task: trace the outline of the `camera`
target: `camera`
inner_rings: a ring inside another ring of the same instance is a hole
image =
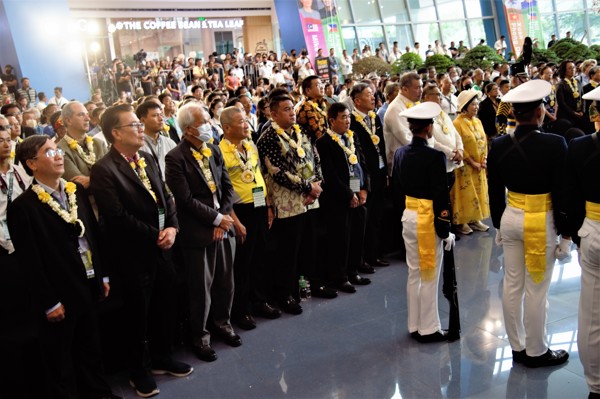
[[[134,61],[139,62],[145,61],[147,54],[143,49],[140,49],[133,57]]]

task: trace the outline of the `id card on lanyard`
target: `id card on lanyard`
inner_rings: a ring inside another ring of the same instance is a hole
[[[253,198],[254,208],[262,207],[266,206],[266,200],[265,196],[264,189],[263,187],[255,187],[253,188],[252,189],[252,194]]]
[[[164,230],[165,224],[165,209],[163,208],[159,208],[159,212],[158,216],[159,222],[159,231],[160,231]]]

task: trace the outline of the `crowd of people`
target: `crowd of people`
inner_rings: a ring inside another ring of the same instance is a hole
[[[493,70],[428,69],[407,72],[395,77],[355,77],[346,51],[328,83],[314,74],[306,50],[288,55],[257,54],[258,80],[247,79],[240,64],[253,55],[236,53],[188,60],[191,83],[177,61],[163,80],[158,70],[164,62],[142,64],[141,91],[134,95],[130,72],[120,59],[113,63],[120,98],[108,107],[103,87],[97,88],[90,102],[66,101],[59,86],[49,103],[38,102],[27,78],[21,79],[25,100],[5,103],[0,110],[1,258],[13,285],[0,303],[14,303],[13,296],[24,300],[8,312],[10,353],[19,360],[35,340],[41,349],[46,381],[39,388],[53,397],[115,398],[102,373],[96,302],[117,295],[127,324],[123,329],[130,383],[141,398],[160,393],[152,374],[189,375],[194,368],[173,358],[175,325],[184,324],[192,352],[206,362],[218,360],[210,340],[218,338],[234,348],[243,344],[234,327],[249,331],[257,326],[256,316],[271,319],[303,313],[298,284],[300,275],[310,283],[312,296],[331,299],[372,282],[366,275],[388,265],[380,239],[385,232],[384,209],[393,203],[403,235],[395,238],[407,262],[408,333],[420,343],[447,341],[440,322],[437,297],[443,251],[452,249],[457,236],[489,231],[484,221],[490,217],[505,255],[504,317],[514,361],[532,367],[560,365],[568,359],[568,352],[549,350],[545,332],[547,295],[555,260],[569,256],[573,240],[581,249],[582,280],[579,335],[580,354],[592,397],[600,395],[597,365],[600,339],[597,299],[600,193],[592,172],[600,166],[595,100],[600,100],[600,70],[591,59],[580,63],[495,65]]]

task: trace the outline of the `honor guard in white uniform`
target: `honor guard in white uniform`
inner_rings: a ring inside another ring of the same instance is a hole
[[[444,245],[448,250],[454,245],[455,237],[450,231],[450,216],[446,172],[446,157],[444,153],[428,146],[427,141],[432,138],[434,118],[440,114],[441,108],[437,103],[425,102],[399,113],[401,117],[407,118],[412,135],[412,143],[397,150],[394,157],[392,178],[394,197],[398,205],[404,209],[402,218],[404,239],[406,247],[406,259],[409,270],[407,286],[408,318],[408,328],[412,337],[420,342],[437,342],[447,340],[447,331],[441,330],[438,308],[438,286],[443,257]]]
[[[497,230],[496,243],[504,249],[503,313],[506,330],[513,353],[513,361],[529,367],[553,366],[564,363],[569,355],[565,350],[550,351],[546,337],[547,297],[555,260],[567,257],[570,251],[571,242],[566,225],[567,187],[564,170],[567,148],[564,138],[555,134],[539,132],[545,114],[542,99],[550,93],[551,85],[543,80],[535,80],[523,84],[507,93],[502,100],[511,104],[517,125],[514,133],[499,137],[493,141],[488,158],[489,192],[492,221]],[[563,234],[559,246],[557,234]]]
[[[580,251],[579,259],[582,271],[578,324],[578,344],[580,360],[584,369],[584,374],[590,390],[589,398],[600,398],[600,187],[597,174],[600,169],[600,141],[599,132],[574,139],[570,142],[567,159],[567,172],[572,186],[569,191],[571,195],[569,218],[573,239],[579,245]],[[586,100],[600,101],[600,86],[582,97]]]

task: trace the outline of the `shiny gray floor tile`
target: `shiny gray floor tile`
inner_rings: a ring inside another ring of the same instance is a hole
[[[392,266],[378,269],[374,275],[368,275],[373,281],[372,285],[357,288],[357,294],[343,294],[332,300],[313,298],[303,304],[304,314],[297,316],[286,315],[277,320],[257,319],[258,327],[251,331],[238,331],[243,338],[243,347],[231,348],[217,341],[213,346],[220,358],[215,362],[207,363],[198,360],[184,348],[180,348],[176,357],[193,365],[196,371],[188,377],[181,379],[163,376],[157,378],[162,397],[171,399],[204,398],[329,398],[333,399],[368,398],[587,398],[587,390],[576,344],[580,273],[575,250],[572,258],[555,266],[550,292],[547,334],[552,349],[567,349],[570,354],[569,362],[562,367],[531,369],[512,364],[512,353],[504,330],[501,305],[503,268],[502,250],[494,245],[494,232],[492,228],[489,233],[476,233],[462,238],[457,244],[455,251],[462,331],[462,339],[456,342],[421,345],[409,338],[406,325],[406,287],[407,269],[404,263],[394,259]],[[112,377],[115,392],[126,398],[136,398],[123,373]],[[439,300],[442,325],[446,327],[448,320],[448,306],[440,291]]]

